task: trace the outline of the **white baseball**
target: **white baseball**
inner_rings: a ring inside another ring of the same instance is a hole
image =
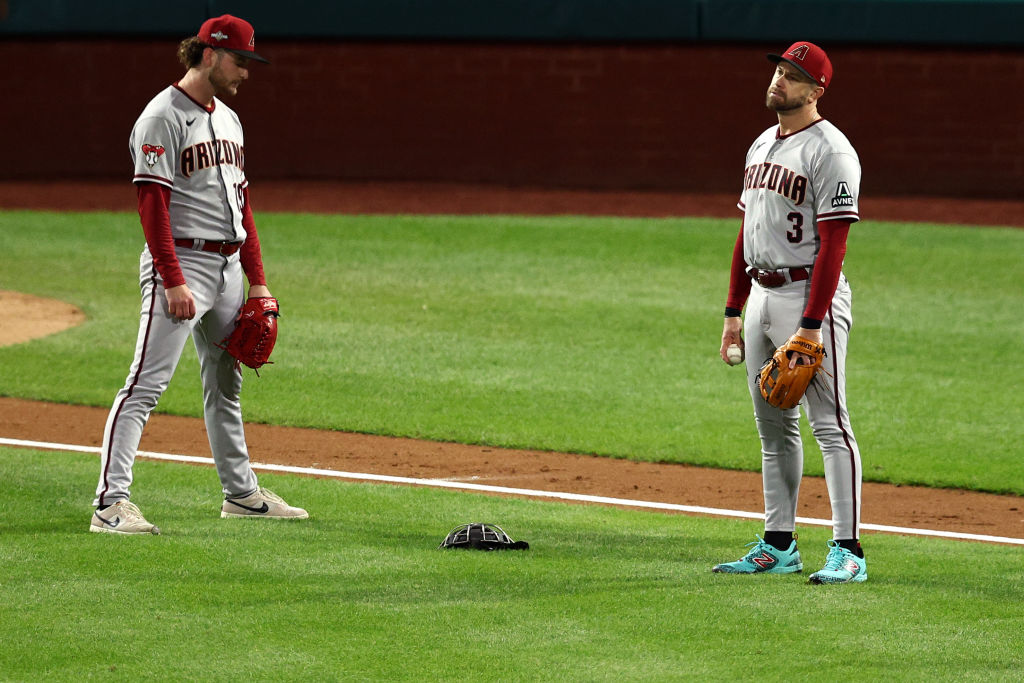
[[[731,344],[727,349],[726,354],[730,365],[737,365],[743,362],[744,358],[744,353],[742,348],[735,344]]]

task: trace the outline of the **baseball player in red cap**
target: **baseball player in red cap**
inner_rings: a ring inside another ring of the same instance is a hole
[[[220,98],[236,94],[240,84],[248,78],[250,61],[268,62],[255,52],[254,31],[250,23],[228,14],[203,22],[198,34],[182,42],[177,53],[187,72],[181,80],[163,90],[147,104],[129,136],[139,213],[146,241],[140,260],[141,317],[134,359],[126,383],[117,394],[104,430],[100,474],[89,531],[122,534],[156,534],[160,532],[129,499],[132,470],[144,426],[172,377],[188,337],[192,338],[200,362],[206,430],[225,498],[221,508],[221,517],[306,518],[306,510],[287,505],[280,497],[259,486],[248,456],[239,397],[243,377],[234,359],[219,346],[233,328],[245,294],[243,273],[249,284],[248,297],[271,297],[263,270],[260,244],[249,201],[248,181],[244,172],[244,140],[239,118]]]
[[[824,567],[810,576],[812,584],[865,582],[868,570],[859,541],[862,472],[860,454],[849,420],[846,399],[846,355],[852,319],[850,286],[842,272],[849,228],[859,218],[858,205],[861,170],[858,155],[846,137],[818,113],[818,102],[830,86],[834,68],[824,50],[811,42],[798,41],[781,54],[767,55],[777,65],[766,95],[766,106],[777,114],[778,122],[759,136],[748,150],[739,207],[744,217],[734,248],[720,355],[730,365],[729,347],[735,345],[745,350],[747,374],[762,451],[765,532],[741,560],[715,565],[714,572],[748,574],[801,572],[803,567],[795,537],[798,492],[803,470],[803,453],[799,422],[799,407],[783,411],[764,400],[755,382],[762,364],[794,334],[824,345],[826,360],[801,401],[822,455],[833,516],[833,533]],[[795,354],[790,363],[801,362],[800,354]]]

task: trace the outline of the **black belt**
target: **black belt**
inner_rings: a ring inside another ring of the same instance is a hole
[[[767,270],[750,267],[745,270],[751,279],[764,287],[771,288],[779,287],[788,283],[808,280],[810,276],[810,271],[802,267],[789,268],[778,270]]]
[[[183,239],[174,239],[175,246],[216,253],[228,256],[233,254],[239,250],[243,243],[241,242],[229,242],[195,239]]]

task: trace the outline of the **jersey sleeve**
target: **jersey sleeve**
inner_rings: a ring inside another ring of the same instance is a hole
[[[843,260],[847,250],[847,240],[850,224],[848,220],[836,220],[823,223],[819,228],[821,248],[815,262],[811,278],[810,291],[801,322],[801,327],[808,329],[819,329],[834,296],[841,273]]]
[[[160,117],[146,117],[138,120],[130,137],[130,150],[134,164],[134,175],[133,182],[152,182],[171,188],[175,174],[178,155],[178,137],[169,121]]]
[[[244,200],[242,224],[246,231],[247,237],[240,250],[240,261],[250,285],[267,285],[263,267],[261,247],[249,199],[248,183],[243,189],[243,196]]]
[[[739,317],[751,291],[752,282],[746,271],[747,265],[743,258],[744,240],[744,226],[742,222],[734,247],[730,270],[730,284],[726,304],[726,317]]]
[[[824,155],[814,176],[817,221],[842,220],[852,222],[859,221],[859,194],[861,175],[861,167],[856,154],[845,152],[834,152]]]
[[[156,183],[137,181],[136,185],[138,197],[138,210],[145,237],[157,271],[161,275],[165,289],[187,284],[175,252],[169,216],[170,189]]]

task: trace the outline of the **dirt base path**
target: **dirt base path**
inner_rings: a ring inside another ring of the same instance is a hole
[[[644,463],[561,453],[504,449],[337,432],[248,424],[247,436],[254,462],[313,467],[332,470],[429,479],[455,478],[476,483],[546,491],[560,491],[639,500],[762,512],[761,474],[677,465]],[[865,483],[863,493],[863,522],[876,524],[1024,538],[1024,498],[969,492]],[[102,409],[0,398],[0,436],[17,439],[100,446],[107,411]],[[141,445],[141,450],[210,457],[204,424],[200,419],[155,414],[147,425]],[[831,515],[823,477],[804,477],[799,516],[829,519]]]
[[[246,427],[253,461],[427,479],[457,478],[483,484],[762,512],[761,474],[676,465],[642,463],[559,453],[513,450],[252,424]],[[429,213],[478,214],[497,213],[656,216],[694,215],[736,217],[735,196],[501,188],[439,183],[349,183],[286,182],[258,184],[255,204],[258,210],[351,213]],[[866,483],[863,492],[864,523],[1024,538],[1024,497]],[[107,410],[0,398],[0,436],[15,439],[100,446]],[[926,199],[864,199],[861,211],[872,218],[1024,227],[1024,202]],[[0,208],[135,211],[134,193],[128,183],[0,183]],[[154,415],[146,428],[141,449],[209,457],[205,427],[200,419]],[[47,302],[7,292],[2,303],[30,308],[39,325],[14,339],[4,338],[13,326],[0,327],[0,343],[16,343],[54,331],[54,317],[65,327],[80,321],[76,312],[60,302]],[[824,478],[804,478],[799,516],[831,518]]]

